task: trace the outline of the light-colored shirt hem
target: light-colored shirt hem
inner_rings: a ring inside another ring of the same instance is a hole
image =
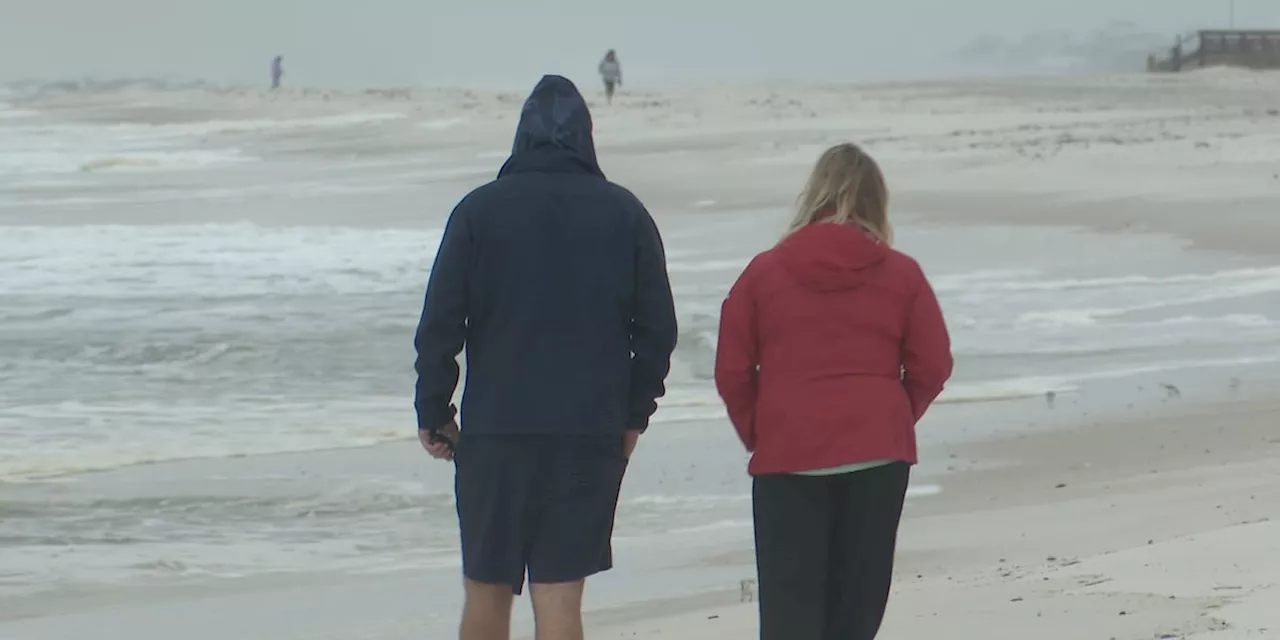
[[[829,476],[855,472],[885,466],[898,461],[886,459],[855,463],[833,467],[811,470],[793,472],[792,475],[811,476]]]

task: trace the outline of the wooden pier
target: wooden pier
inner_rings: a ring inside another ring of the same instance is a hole
[[[1180,36],[1166,57],[1150,56],[1147,63],[1149,72],[1178,72],[1219,66],[1258,69],[1280,69],[1280,30],[1202,30],[1188,36]]]

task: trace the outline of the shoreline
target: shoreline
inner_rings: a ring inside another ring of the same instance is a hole
[[[1273,430],[1280,418],[1280,401],[1245,399],[1186,407],[1176,416],[1122,420],[929,448],[927,466],[949,461],[958,467],[928,479],[943,486],[943,492],[909,500],[900,537],[897,579],[885,634],[912,637],[949,631],[959,640],[1014,637],[1013,630],[1055,640],[1107,634],[1119,638],[1146,638],[1175,628],[1185,634],[1230,626],[1240,632],[1276,618],[1257,603],[1279,596],[1280,564],[1259,555],[1256,571],[1227,585],[1221,567],[1201,576],[1187,567],[1211,567],[1222,554],[1276,551],[1275,521],[1280,515],[1280,435]],[[179,632],[194,640],[224,636],[230,629],[217,612],[242,606],[258,629],[277,629],[273,638],[337,638],[362,628],[383,629],[369,638],[407,640],[429,629],[448,630],[453,612],[424,617],[415,603],[430,585],[448,590],[432,597],[444,604],[455,601],[456,569],[417,569],[363,575],[335,573],[268,576],[157,590],[161,600],[146,595],[149,589],[123,591],[118,597],[90,596],[78,603],[74,594],[0,618],[0,635],[40,640],[95,628],[122,628],[144,638]],[[655,549],[620,549],[618,568],[593,582],[587,619],[594,638],[736,639],[754,628],[754,605],[738,602],[736,579],[753,575],[753,559],[748,536],[696,561],[665,559],[711,578],[704,589],[669,598],[607,605],[636,578],[652,593],[661,593],[664,572],[642,577],[639,568],[664,556]],[[343,603],[344,615],[303,624],[289,617],[327,600]],[[1178,579],[1166,585],[1145,575],[1151,565]],[[527,599],[517,604],[517,628],[528,628]],[[993,628],[1010,629],[1010,635],[988,635]],[[191,615],[199,629],[186,628]],[[964,460],[986,463],[966,468]],[[375,625],[372,616],[389,617]]]
[[[1268,396],[1264,388],[1280,379],[1280,360],[1239,364],[1213,363],[1098,377],[1057,392],[1055,405],[1047,407],[1044,394],[1026,393],[947,399],[944,393],[920,428],[922,446],[936,447],[997,440],[1009,433],[1041,433],[1081,428],[1102,421],[1124,423],[1183,415],[1186,410],[1227,401],[1251,402]],[[334,465],[343,458],[391,460],[404,464],[406,448],[412,450],[417,440],[410,432],[398,437],[388,433],[381,439],[364,443],[250,453],[215,454],[141,461],[98,468],[71,469],[48,474],[7,478],[0,475],[0,488],[21,491],[91,484],[95,485],[132,484],[147,476],[180,477],[234,470],[258,472],[279,466],[287,469]],[[656,433],[671,433],[694,429],[720,428],[726,417],[710,415],[655,420]],[[1160,388],[1163,381],[1175,382],[1179,390],[1176,399]],[[962,424],[982,417],[988,428],[971,430]],[[948,432],[953,442],[939,441],[932,436]],[[963,426],[960,431],[934,427],[939,421],[949,426]],[[371,466],[364,461],[357,468]]]

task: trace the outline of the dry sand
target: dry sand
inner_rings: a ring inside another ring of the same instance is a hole
[[[1243,402],[1204,409],[1180,417],[1135,424],[1118,423],[991,442],[955,449],[956,457],[1008,461],[999,469],[959,473],[947,482],[944,494],[911,502],[902,530],[896,584],[882,638],[1031,639],[1041,640],[1207,638],[1280,638],[1280,508],[1280,402]],[[662,602],[627,621],[599,621],[593,638],[737,639],[755,637],[755,612],[753,604],[731,604],[664,618]]]

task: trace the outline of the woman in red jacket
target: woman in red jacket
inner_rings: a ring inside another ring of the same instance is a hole
[[[915,426],[950,377],[953,365],[949,337],[937,299],[917,262],[892,248],[892,230],[887,217],[888,194],[882,173],[873,159],[853,144],[841,144],[823,153],[798,201],[798,212],[786,238],[751,262],[723,302],[715,378],[731,420],[751,457],[761,633],[762,640],[872,640],[880,628],[890,589],[896,538],[911,466],[917,462]]]

